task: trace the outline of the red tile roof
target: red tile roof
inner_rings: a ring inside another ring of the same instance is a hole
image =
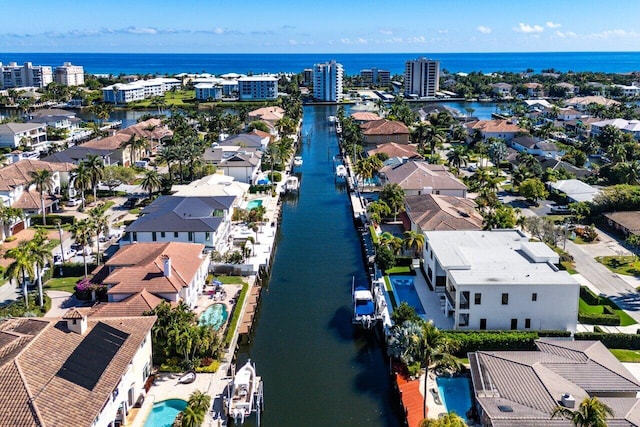
[[[363,135],[390,135],[409,134],[409,130],[407,126],[403,123],[398,121],[391,121],[384,119],[380,119],[382,120],[371,121],[364,123],[360,126],[362,130]]]
[[[119,302],[100,303],[91,308],[89,315],[91,317],[111,317],[134,316],[141,316],[157,307],[164,300],[150,293],[145,289]]]

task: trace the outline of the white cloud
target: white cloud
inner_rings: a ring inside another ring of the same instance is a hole
[[[389,29],[380,29],[379,32],[384,35],[392,35],[393,33],[393,31]]]
[[[158,33],[158,30],[154,28],[148,27],[141,27],[143,28],[135,27],[128,27],[123,30],[123,32],[132,34],[153,35]]]
[[[289,42],[290,45],[295,46],[305,46],[312,45],[315,43],[311,41],[300,41],[292,39],[290,39]]]
[[[578,35],[574,32],[566,32],[556,31],[555,33],[558,37],[563,38],[572,38],[577,36]]]
[[[592,38],[599,38],[603,39],[616,38],[635,38],[639,36],[639,33],[632,31],[628,31],[621,29],[614,29],[612,30],[607,30],[600,33],[596,33],[591,35]]]
[[[486,26],[481,25],[477,27],[477,30],[481,33],[485,34],[489,34],[493,31],[492,30],[491,28]]]
[[[426,43],[426,38],[423,36],[413,36],[415,37],[411,37],[406,40],[409,43],[415,43],[417,44]]]
[[[449,30],[447,29],[441,29],[436,31],[438,32],[436,33],[441,34],[448,34]]]
[[[384,41],[385,43],[392,44],[398,44],[403,43],[403,38],[399,37],[391,37],[393,38],[385,39]]]
[[[553,29],[562,27],[561,26],[561,24],[552,22],[553,21],[547,21],[546,24],[546,26]]]
[[[225,30],[223,28],[217,27],[213,29],[213,33],[219,35],[224,34]]]
[[[532,26],[528,24],[523,23],[519,23],[518,27],[514,27],[513,30],[517,32],[526,33],[540,33],[544,31],[543,27],[539,25],[534,25]]]

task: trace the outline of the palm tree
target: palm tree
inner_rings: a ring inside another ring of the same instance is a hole
[[[469,155],[467,153],[467,148],[462,145],[455,145],[447,154],[447,160],[450,165],[458,169],[462,166],[466,166],[469,159]]]
[[[40,193],[41,206],[42,214],[43,225],[46,225],[45,193],[46,192],[51,192],[54,186],[53,177],[51,171],[44,169],[35,171],[31,171],[30,174],[32,180],[31,183],[36,186],[36,190]]]
[[[188,407],[192,408],[196,414],[201,414],[202,418],[204,418],[204,416],[208,411],[211,404],[211,397],[203,392],[196,389],[189,397],[188,402]]]
[[[89,211],[89,217],[91,224],[91,228],[95,233],[97,247],[96,260],[97,264],[100,265],[100,233],[107,235],[109,232],[109,218],[106,214],[106,205],[102,203],[97,206]]]
[[[400,185],[396,183],[391,184],[386,184],[380,193],[380,200],[385,201],[387,205],[391,208],[394,214],[394,223],[397,219],[397,215],[400,210],[404,207],[404,199],[405,195],[404,191]]]
[[[162,184],[160,176],[156,170],[153,169],[145,171],[145,175],[140,184],[142,189],[149,192],[149,199],[153,198],[153,192],[162,188]]]
[[[6,237],[10,237],[12,234],[12,228],[15,223],[20,219],[24,217],[22,209],[17,208],[13,208],[9,206],[0,205],[0,223],[2,226],[2,232],[1,236],[3,241]]]
[[[579,427],[607,427],[607,418],[614,415],[612,408],[605,404],[596,397],[586,397],[580,404],[577,410],[572,410],[562,406],[557,406],[552,413],[551,418],[558,416],[571,420],[574,426]]]
[[[419,257],[422,249],[424,248],[425,238],[424,234],[416,231],[409,230],[404,232],[403,235],[404,239],[403,240],[404,247],[409,250],[413,249],[414,253],[414,257]]]
[[[459,416],[453,412],[450,412],[441,417],[434,419],[424,419],[420,422],[419,427],[467,427],[467,425],[463,419]]]
[[[86,160],[82,160],[85,164],[87,169],[88,169],[91,180],[91,184],[93,191],[94,201],[97,200],[97,187],[99,182],[104,176],[104,162],[100,155],[88,154]]]
[[[23,296],[27,312],[29,308],[27,284],[27,277],[33,277],[34,273],[34,264],[31,255],[30,243],[25,240],[21,240],[17,246],[7,251],[4,256],[5,259],[11,259],[15,260],[6,268],[5,275],[10,281],[15,279],[18,283],[22,283]]]
[[[44,299],[42,277],[43,268],[48,264],[53,264],[51,253],[43,244],[46,239],[46,233],[43,229],[39,229],[35,236],[29,245],[29,255],[32,261],[35,265],[35,273],[38,284],[39,306],[44,307]]]
[[[83,210],[85,206],[85,191],[90,187],[92,180],[91,172],[86,163],[84,162],[80,162],[74,171],[75,176],[74,183],[75,188],[81,193],[82,206]]]
[[[80,245],[82,251],[84,266],[84,277],[86,278],[88,275],[87,266],[86,251],[86,247],[92,243],[93,226],[91,222],[87,219],[82,219],[74,223],[71,228],[72,236],[76,242],[76,243]]]
[[[149,144],[147,140],[143,138],[139,138],[137,135],[133,134],[127,141],[123,141],[120,147],[124,150],[129,149],[131,162],[132,166],[136,162],[137,158],[137,154],[142,150],[146,150]]]

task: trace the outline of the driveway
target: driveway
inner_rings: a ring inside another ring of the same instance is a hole
[[[53,317],[57,318],[62,317],[69,308],[83,305],[72,293],[64,291],[59,291],[51,290],[46,293],[51,299],[52,304],[50,310],[46,313],[46,317]]]

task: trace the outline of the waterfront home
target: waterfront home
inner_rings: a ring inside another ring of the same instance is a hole
[[[592,171],[588,169],[584,168],[579,168],[567,162],[558,159],[548,158],[549,157],[536,156],[536,160],[540,163],[543,171],[548,169],[555,170],[563,170],[581,179],[592,175]],[[514,158],[515,159],[509,161],[515,164],[518,164],[518,160]]]
[[[244,183],[253,184],[255,178],[260,171],[262,152],[254,149],[246,149],[236,146],[231,147],[219,147],[206,149],[203,155],[203,161],[215,165],[216,171],[229,176],[240,182]]]
[[[46,131],[47,125],[43,123],[11,123],[0,124],[0,148],[5,148],[14,149],[19,147],[23,147],[29,150],[38,151],[44,151],[48,146],[47,135]]]
[[[133,294],[118,302],[100,302],[93,305],[88,315],[90,317],[100,317],[105,318],[131,316],[142,316],[146,313],[151,311],[159,305],[165,300],[143,289],[143,290]]]
[[[400,213],[399,218],[403,223],[404,229],[421,233],[426,231],[441,230],[481,230],[483,225],[483,219],[476,209],[477,205],[473,200],[460,197],[431,194],[405,196],[405,211]]]
[[[141,216],[125,228],[123,236],[120,241],[120,247],[137,242],[182,242],[204,244],[208,250],[217,250],[225,246],[230,234],[232,210],[232,205],[237,204],[236,196],[194,197],[172,196],[160,196],[149,205],[143,209]]]
[[[566,272],[558,269],[559,256],[543,242],[532,242],[519,230],[455,230],[451,231],[426,231],[423,257],[428,285],[442,298],[444,313],[454,319],[454,329],[473,330],[566,330],[575,332],[578,314],[579,283]]]
[[[424,160],[423,156],[418,153],[417,146],[414,144],[400,144],[392,142],[388,143],[380,144],[374,148],[367,151],[367,155],[371,157],[377,154],[384,154],[393,159],[394,157],[412,160]]]
[[[92,282],[107,286],[108,303],[123,301],[137,294],[145,291],[172,303],[183,302],[193,309],[197,304],[198,298],[202,294],[208,273],[208,269],[210,261],[207,253],[203,253],[204,245],[200,244],[177,242],[157,242],[153,243],[138,243],[122,246],[94,275]],[[146,299],[145,304],[152,304],[156,302]]]
[[[512,91],[513,87],[511,84],[500,82],[501,83],[496,83],[490,84],[490,88],[491,87],[494,94],[501,98],[510,98],[511,96]]]
[[[557,158],[560,154],[558,148],[555,143],[541,140],[537,138],[526,135],[522,135],[516,137],[509,141],[508,145],[519,152],[524,152],[536,156],[542,156],[552,158]]]
[[[0,324],[0,332],[3,338],[0,345],[4,360],[0,372],[4,384],[0,388],[0,411],[2,415],[2,425],[27,427],[48,426],[78,426],[111,427],[125,424],[127,414],[145,394],[144,386],[152,370],[152,350],[151,329],[156,320],[156,316],[103,318],[95,317],[87,319],[86,309],[72,308],[60,319],[22,318],[7,319]]]
[[[634,211],[626,211],[603,213],[608,225],[622,234],[626,238],[632,235],[640,235],[640,213],[639,209]]]
[[[567,179],[565,180],[559,180],[554,182],[550,181],[546,183],[550,191],[552,191],[564,195],[567,199],[568,203],[579,202],[592,202],[594,198],[600,191],[600,190],[589,185],[577,179]]]
[[[45,124],[49,128],[59,131],[65,131],[69,134],[64,140],[72,141],[76,141],[87,137],[91,134],[89,130],[80,128],[80,123],[82,123],[82,119],[76,117],[76,113],[71,111],[53,108],[55,109],[46,109],[38,110],[30,114],[29,122]]]
[[[159,119],[155,118],[152,118],[147,120],[134,124],[122,130],[118,131],[118,134],[141,139],[145,140],[148,144],[148,149],[143,153],[137,153],[136,159],[143,157],[139,154],[155,154],[158,150],[159,146],[173,138],[173,131]]]
[[[577,86],[567,82],[561,82],[553,85],[553,87],[557,89],[555,90],[563,91],[565,96],[574,96],[578,94],[580,90],[579,86]]]
[[[509,141],[518,135],[527,133],[526,129],[520,128],[517,124],[507,120],[477,120],[479,121],[467,122],[462,125],[467,129],[470,141],[476,132],[479,132],[484,142],[488,139],[492,137],[501,139],[505,141]]]
[[[544,87],[542,84],[534,82],[528,82],[530,83],[526,83],[523,85],[527,90],[527,96],[535,98],[544,96]]]
[[[271,133],[262,131],[257,129],[253,129],[252,131],[247,133],[247,135],[251,135],[260,138],[261,144],[263,148],[261,149],[263,149],[271,142],[272,138],[272,137]]]
[[[448,171],[444,165],[439,165],[418,161],[406,161],[400,164],[385,166],[379,170],[379,174],[381,181],[381,185],[390,184],[398,184],[404,191],[406,196],[425,194],[438,194],[461,197],[466,197],[467,193],[467,186],[461,181]]]
[[[611,126],[616,128],[623,132],[632,135],[636,141],[640,141],[640,120],[628,120],[620,118],[615,119],[603,120],[591,123],[591,128],[590,132],[592,137],[596,138],[602,133],[603,129],[607,126]]]
[[[522,101],[526,107],[528,112],[537,111],[541,111],[548,108],[552,108],[552,104],[547,101],[548,100],[540,99],[534,99],[532,100],[524,100]]]
[[[216,173],[209,175],[185,185],[173,185],[171,191],[173,196],[234,196],[237,203],[249,190],[250,184],[237,181],[231,176]],[[238,206],[234,203],[232,209]]]
[[[359,125],[372,121],[377,121],[382,119],[379,115],[373,112],[365,111],[357,111],[353,113],[352,112],[351,116],[355,123]]]
[[[637,426],[640,419],[640,406],[637,394],[640,390],[640,383],[600,341],[573,341],[549,338],[536,340],[536,351],[479,351],[468,354],[474,393],[481,425],[494,427],[521,426],[574,426],[573,421],[560,417],[551,418],[551,414],[559,405],[570,410],[577,410],[581,402],[586,398],[596,397],[613,410],[613,415],[605,420],[608,426]]]
[[[225,147],[237,147],[258,150],[264,150],[269,142],[264,136],[254,133],[243,133],[239,134],[230,136],[218,143],[218,146]]]
[[[410,140],[410,133],[408,128],[403,122],[383,119],[365,122],[359,126],[361,130],[365,147],[370,146],[376,146],[382,143],[394,142],[398,144],[409,144]]]
[[[130,135],[124,134],[119,132],[107,137],[95,138],[80,145],[81,149],[96,150],[102,153],[101,156],[110,164],[118,164],[122,166],[131,166],[132,155],[130,146],[126,146],[127,142],[131,139]],[[80,160],[86,159],[86,157],[79,159]]]
[[[45,211],[49,213],[57,210],[59,201],[53,194],[59,193],[62,185],[68,185],[74,165],[67,163],[50,163],[38,160],[25,159],[0,168],[0,198],[2,205],[23,210],[25,217],[17,220],[3,230],[3,234],[13,235],[12,234],[30,226],[32,216],[42,214],[41,196],[33,182],[32,172],[47,170],[51,173],[52,194],[46,194],[44,199]]]
[[[278,106],[270,106],[261,108],[252,111],[247,114],[248,122],[255,121],[263,121],[275,126],[278,121],[284,117],[285,113],[284,109]]]
[[[597,104],[608,108],[614,105],[618,105],[621,104],[617,101],[606,98],[603,96],[585,96],[581,97],[575,97],[565,100],[564,104],[568,107],[572,107],[580,111],[586,111],[590,104]]]

